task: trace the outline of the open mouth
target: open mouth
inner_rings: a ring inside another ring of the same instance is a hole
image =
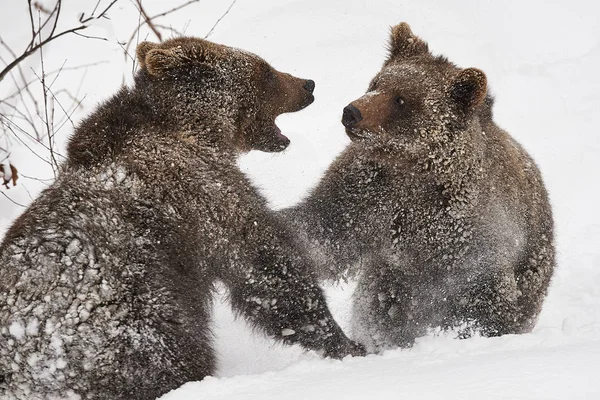
[[[261,119],[256,127],[253,127],[250,142],[250,148],[256,150],[267,152],[280,152],[286,149],[290,144],[290,139],[282,133],[275,120],[282,114],[297,112],[305,108],[314,102],[315,98],[312,93],[306,92],[305,96],[299,101],[295,103],[293,108],[285,108],[278,110],[278,114],[271,120],[271,118]]]
[[[286,149],[289,145],[290,144],[290,140],[287,136],[283,135],[281,130],[274,122],[273,124],[273,128],[275,135],[275,139],[274,143],[275,149],[272,150],[274,151],[282,151]]]
[[[352,128],[346,128],[345,130],[348,137],[353,141],[359,141],[367,139],[371,136],[370,132],[366,131],[362,129]]]

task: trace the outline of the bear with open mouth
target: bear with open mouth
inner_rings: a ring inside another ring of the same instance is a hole
[[[1,400],[91,399],[151,400],[189,381],[200,380],[216,371],[210,326],[211,294],[216,279],[228,286],[232,308],[258,329],[287,344],[296,343],[331,357],[365,354],[363,347],[349,340],[335,322],[312,272],[314,266],[285,226],[269,211],[265,201],[235,164],[239,153],[253,149],[272,152],[284,150],[290,142],[273,122],[279,114],[300,110],[313,102],[314,82],[279,72],[255,54],[193,38],[175,38],[160,44],[142,42],[136,50],[140,66],[132,88],[124,88],[97,108],[76,130],[68,145],[68,155],[57,178],[12,225],[0,247],[0,396]]]

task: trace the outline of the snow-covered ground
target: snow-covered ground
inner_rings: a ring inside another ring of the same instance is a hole
[[[324,360],[297,347],[284,347],[248,329],[244,322],[233,318],[222,295],[215,299],[215,337],[220,360],[218,375],[199,382],[193,382],[164,396],[163,400],[316,398],[499,399],[600,399],[600,231],[599,187],[600,117],[600,3],[591,0],[545,1],[390,0],[374,1],[282,0],[274,1],[238,0],[210,37],[214,41],[256,52],[280,70],[317,81],[315,104],[300,113],[280,117],[278,124],[293,143],[284,154],[251,153],[241,158],[240,167],[249,174],[275,209],[295,203],[317,182],[320,174],[348,142],[339,122],[342,108],[362,93],[383,62],[389,26],[406,20],[415,32],[429,42],[432,52],[443,53],[460,66],[484,69],[496,98],[495,121],[521,142],[536,159],[544,175],[554,209],[557,233],[558,267],[537,328],[529,335],[461,340],[432,335],[421,339],[411,350],[393,350],[382,355],[338,361]],[[99,61],[108,61],[88,69],[78,92],[87,94],[83,109],[74,115],[76,121],[90,112],[94,104],[116,91],[121,82],[131,82],[131,67],[115,39],[126,40],[139,19],[130,2],[122,0],[112,12],[110,20],[94,26],[90,32],[107,37],[109,42],[67,36],[47,48],[47,70],[58,68],[67,59],[67,67]],[[205,0],[163,21],[190,35],[204,36],[231,3],[223,0]],[[0,37],[17,48],[28,36],[25,1],[2,5]],[[11,157],[23,176],[51,177],[49,167],[13,141]],[[343,327],[348,328],[352,283],[328,288],[330,307]],[[40,181],[22,178],[17,187],[2,191],[24,205],[44,187]],[[0,230],[4,230],[22,209],[0,195]],[[68,27],[79,11],[94,8],[95,0],[68,3],[63,22]],[[61,74],[55,85],[77,91],[84,69]],[[151,15],[183,2],[143,1]],[[0,82],[0,98],[10,91],[10,81]],[[39,68],[39,59],[29,59],[25,72],[31,76],[29,66]],[[59,141],[63,144],[70,130],[66,127]]]

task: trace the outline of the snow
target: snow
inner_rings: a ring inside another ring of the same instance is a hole
[[[215,300],[214,330],[219,360],[217,376],[189,383],[161,398],[165,400],[219,399],[396,398],[600,399],[600,250],[599,169],[600,83],[600,4],[591,0],[471,1],[463,0],[406,2],[397,0],[367,1],[238,1],[213,32],[212,40],[259,54],[279,70],[316,81],[315,103],[300,113],[281,116],[276,123],[293,144],[282,154],[249,153],[238,162],[276,209],[298,202],[338,153],[349,143],[340,121],[343,106],[364,94],[369,81],[384,61],[389,26],[405,21],[428,42],[433,53],[443,53],[460,66],[482,68],[496,98],[495,121],[522,143],[540,166],[553,204],[557,235],[558,267],[539,322],[532,334],[460,340],[434,333],[419,340],[412,349],[389,351],[383,354],[334,362],[296,347],[283,347],[249,328],[241,319],[235,320],[229,309],[223,287]],[[115,39],[127,40],[139,18],[129,2],[119,2],[108,20],[93,25],[88,34],[108,37],[108,43],[68,35],[46,48],[46,70],[58,69],[66,59],[66,67],[101,61],[105,63],[62,74],[53,85],[87,95],[82,107],[73,117],[77,122],[98,102],[115,92],[122,82],[131,82],[131,66]],[[11,159],[22,175],[17,187],[1,190],[18,203],[27,204],[45,185],[24,175],[44,179],[52,177],[51,168],[12,139]],[[218,0],[206,0],[170,17],[165,23],[192,35],[204,36],[231,3]],[[0,20],[2,39],[15,47],[27,37],[25,7],[4,7]],[[350,331],[352,282],[327,288],[331,309],[345,331]],[[23,209],[0,195],[0,228],[3,232]],[[78,12],[94,8],[95,0],[67,4],[63,13],[65,27],[74,21]],[[30,321],[20,321],[8,327],[15,340],[36,330]],[[144,0],[146,10],[152,15],[171,7],[158,0]],[[26,61],[24,72],[32,77],[29,67],[39,68],[38,57]],[[68,124],[56,138],[63,149],[70,128]],[[0,98],[11,91],[9,79],[0,84]],[[63,344],[52,342],[58,356],[63,350]],[[149,33],[143,29],[140,41]],[[27,143],[42,153],[35,143]]]
[[[188,383],[178,390],[163,396],[160,400],[173,400],[211,398],[217,399],[291,399],[326,398],[361,399],[366,398],[389,399],[407,398],[430,399],[525,399],[594,399],[600,397],[600,390],[595,383],[600,370],[597,360],[600,355],[600,347],[583,344],[573,344],[555,347],[533,348],[524,347],[493,349],[495,340],[488,340],[484,349],[463,348],[446,342],[451,352],[425,351],[427,343],[419,343],[412,351],[393,351],[377,356],[339,361],[326,360],[318,363],[307,361],[300,362],[281,371],[230,378],[208,378],[198,383]],[[584,363],[590,366],[582,371],[580,366]],[[477,366],[476,374],[472,366]]]
[[[22,339],[25,335],[25,329],[23,325],[19,322],[17,321],[13,321],[9,327],[9,333],[18,340]]]
[[[25,330],[28,336],[37,336],[39,331],[39,320],[34,317],[29,320]]]

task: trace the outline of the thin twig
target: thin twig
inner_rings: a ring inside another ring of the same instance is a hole
[[[67,111],[63,106],[61,102],[58,100],[56,96],[48,86],[48,91],[51,95],[54,101],[58,104],[60,108],[67,117],[67,120],[72,123],[71,124],[74,128],[74,123],[70,117],[70,116]],[[57,132],[53,130],[53,135]],[[50,121],[54,121],[53,117]],[[65,90],[67,93],[69,92]]]
[[[54,17],[54,21],[53,26],[49,35],[49,37],[55,36],[54,35],[54,34],[58,25],[59,18],[62,7],[62,1],[60,0],[57,3],[56,12]],[[40,36],[40,41],[41,39],[41,29],[39,30]],[[52,18],[52,14],[51,16],[50,14],[49,19]]]
[[[188,19],[188,20],[184,26],[184,28],[182,30],[181,35],[184,36],[186,34],[187,30],[188,29],[190,24],[191,24],[191,20]]]
[[[34,21],[33,17],[33,13],[31,0],[28,0],[28,9],[29,13],[31,30],[31,34],[32,38],[35,38],[36,34]]]
[[[0,114],[0,118],[4,118],[4,123],[6,124],[7,128],[21,143],[25,144],[25,143],[18,134],[14,131],[13,127],[17,129],[20,133],[24,135],[30,139],[35,143],[43,147],[44,149],[49,150],[43,142],[38,140],[34,137],[26,130],[17,125],[15,122],[4,116]],[[61,154],[55,153],[59,156]],[[45,161],[50,163],[47,160]],[[28,149],[32,149],[28,147]]]
[[[118,0],[113,0],[104,10],[100,15],[96,18],[91,17],[86,20],[83,21],[85,22],[89,22],[89,20],[96,19],[98,19],[104,17],[106,14]]]
[[[25,109],[30,118],[31,124],[34,131],[39,140],[41,136],[34,122],[34,119],[29,109],[26,105],[27,104],[22,96],[20,96],[22,104],[25,105]],[[39,109],[37,100],[28,86],[24,87],[24,92],[28,95],[30,100],[33,103],[35,111]],[[26,80],[25,75],[22,68],[19,64],[18,69],[19,73],[23,82]]]
[[[17,202],[8,196],[4,191],[0,191],[0,193],[10,201],[16,205],[21,207],[26,208],[26,206],[22,204]]]
[[[27,179],[38,181],[45,184],[49,184],[46,182],[51,182],[55,180],[55,178],[48,178],[44,179],[30,176],[19,173],[20,177]]]
[[[158,14],[150,18],[151,19],[153,20],[157,18],[165,16],[182,9],[194,3],[196,3],[200,1],[201,0],[189,0],[189,1],[185,3],[175,7],[174,8],[164,12]]]
[[[87,23],[93,20],[103,18],[110,9],[118,0],[114,0],[97,16],[91,16],[81,20],[81,25],[55,34],[55,31],[58,24],[58,18],[60,14],[61,6],[61,0],[58,0],[57,5],[46,21],[42,24],[40,20],[40,27],[35,33],[39,38],[39,42],[35,45],[35,36],[30,43],[30,44],[22,54],[6,66],[0,73],[0,81],[2,81],[7,74],[11,70],[25,59],[30,56],[45,45],[65,35],[78,32],[88,27]],[[51,33],[51,34],[44,39],[42,36],[42,30],[45,25],[54,15],[56,16]]]
[[[30,99],[34,105],[34,107],[37,111],[38,107],[38,104],[35,98],[27,86],[24,90],[19,91],[19,97],[21,102],[24,106],[24,108],[28,115],[28,119],[23,118],[30,124],[32,130],[36,133],[36,137],[40,138],[41,137],[38,130],[36,125],[35,125],[33,116],[31,115],[30,108],[25,104],[27,104],[23,95],[23,91],[24,92],[29,95]],[[11,72],[11,77],[16,87],[19,87],[19,84],[13,74]],[[22,80],[25,80],[24,74],[20,65],[18,68]],[[6,104],[10,104],[11,107],[15,107],[9,103],[3,103]],[[20,112],[19,113],[24,116],[24,114]]]
[[[19,118],[24,121],[30,124],[32,128],[36,134],[37,137],[39,135],[38,134],[35,126],[33,122],[33,118],[30,113],[28,107],[25,107],[26,112],[27,110],[27,115],[18,107],[14,105],[9,103],[5,103],[5,106],[9,107],[13,112],[14,114],[9,117],[5,117],[11,120],[14,118]]]
[[[22,182],[21,186],[26,192],[28,195],[30,199],[30,201],[33,201],[34,199],[31,194],[29,190],[25,184],[23,183]],[[50,184],[42,182],[44,184],[47,186],[51,185]],[[19,174],[19,178],[23,177],[21,176],[23,175]]]
[[[221,21],[229,12],[235,4],[237,0],[233,0],[229,7],[225,12],[215,23],[208,33],[206,35],[203,39],[207,39],[213,32],[217,26]]]
[[[42,12],[42,13],[49,14],[52,12],[43,7],[43,5],[36,1],[34,4],[34,7],[38,10]]]
[[[48,98],[47,94],[48,90],[45,81],[46,77],[45,75],[44,62],[43,49],[44,48],[40,47],[41,74],[41,81],[43,94],[44,104],[45,122],[48,138],[48,146],[50,154],[50,159],[53,172],[55,177],[57,173],[57,164],[55,156],[54,158],[53,144],[52,140],[53,138],[48,111]],[[40,42],[41,40],[41,31],[40,34]]]
[[[173,34],[181,36],[185,35],[183,33],[177,30],[171,26],[167,26],[158,24],[155,24],[156,27],[162,29],[171,31],[172,36]]]
[[[47,73],[46,76],[49,77],[63,71],[69,71],[83,69],[87,72],[87,68],[95,66],[109,63],[108,59],[101,61],[95,62],[93,63],[83,64],[71,67],[65,67],[61,69],[60,68]],[[16,91],[9,95],[5,97],[5,99],[0,99],[0,103],[6,103],[7,100],[19,95],[19,92],[34,83],[38,81],[37,77],[28,81],[21,87]]]
[[[76,35],[84,38],[91,39],[100,40],[104,41],[108,41],[108,39],[103,37],[96,36],[86,35],[76,32],[73,33]]]
[[[58,73],[56,75],[48,87],[51,88],[60,75],[67,61],[66,58],[63,62],[63,63],[59,69]],[[48,76],[47,74],[46,76]]]
[[[129,57],[132,61],[132,62],[136,62],[135,61],[134,57],[131,56],[123,44],[119,42],[117,42],[124,52],[125,55]]]
[[[140,12],[144,19],[146,23],[157,37],[158,41],[162,41],[162,35],[154,25],[151,18],[148,15],[144,9],[142,5],[142,0],[136,0],[136,2]]]
[[[85,96],[75,104],[71,111],[67,114],[65,114],[66,118],[67,119],[62,122],[60,122],[58,127],[56,130],[56,132],[60,131],[67,121],[71,122],[71,123],[74,128],[74,124],[71,118],[74,113],[80,106],[87,96]],[[66,157],[60,155],[60,154],[55,152],[55,153],[64,158]]]
[[[34,45],[31,49],[26,51],[7,66],[0,72],[0,81],[2,81],[8,72],[20,63],[45,45],[67,34],[76,32],[87,28],[87,26],[83,25],[81,26],[64,31],[54,36],[47,38],[36,45]]]
[[[92,15],[94,15],[101,1],[102,0],[98,0],[91,14]]]
[[[130,47],[133,42],[134,38],[138,35],[140,29],[144,26],[148,24],[148,21],[154,24],[154,20],[158,18],[163,17],[180,10],[194,3],[197,3],[201,0],[190,0],[186,2],[169,10],[160,13],[148,18],[144,17],[144,21],[138,24],[138,25],[132,33],[129,39],[125,43],[124,52],[128,53]],[[142,12],[140,9],[140,15]],[[136,0],[136,2],[139,1],[141,0]]]
[[[53,9],[46,19],[43,24],[41,24],[35,32],[35,35],[33,35],[29,44],[26,49],[31,49],[35,43],[38,33],[42,31],[52,18],[52,16],[56,13],[58,8],[60,4],[59,4],[61,0],[58,0]],[[32,13],[34,11],[30,9]],[[33,17],[32,15],[31,18]]]
[[[142,14],[140,10],[138,17],[138,27],[136,30],[137,35],[136,42],[136,47],[140,42],[139,38],[140,34],[140,30],[139,28],[141,25]],[[133,57],[132,66],[132,75],[135,75],[137,57]]]
[[[13,128],[9,125],[7,125],[7,130],[12,133],[15,138],[23,145],[33,154],[41,160],[50,165],[52,164],[49,161],[40,155],[33,149],[22,139],[20,135],[15,132]],[[11,124],[20,132],[31,139],[33,139],[35,143],[40,144],[44,149],[48,150],[46,146],[43,143],[39,142],[33,138],[31,136],[26,130],[24,130],[12,121],[5,118],[7,123],[8,122]]]
[[[6,48],[9,53],[10,53],[12,57],[16,57],[16,55],[10,46],[5,42],[4,42],[2,38],[0,36],[0,44]]]

